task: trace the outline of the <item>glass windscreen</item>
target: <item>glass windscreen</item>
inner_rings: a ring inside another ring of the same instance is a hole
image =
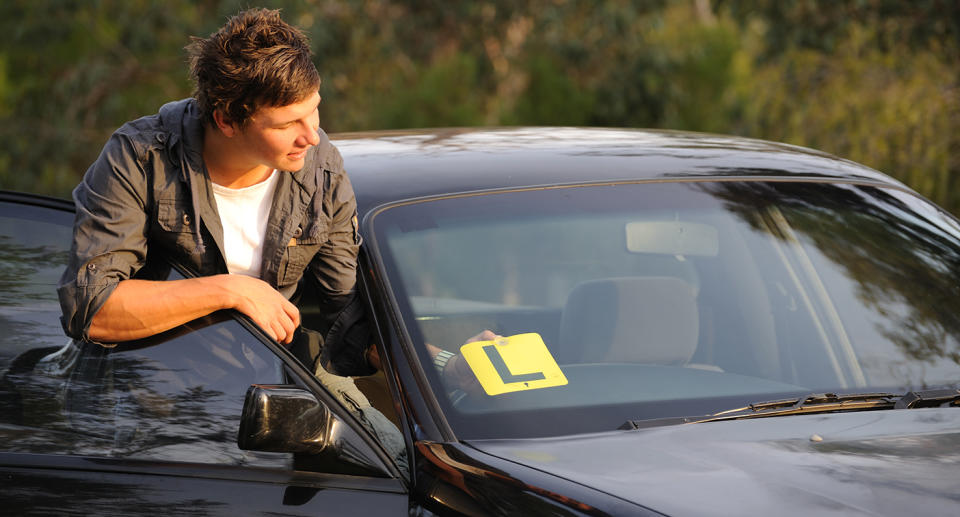
[[[450,425],[461,439],[542,436],[616,429],[625,421],[709,414],[761,401],[817,392],[855,393],[957,386],[960,381],[960,298],[956,280],[960,258],[960,228],[955,221],[916,196],[897,190],[860,185],[799,182],[726,181],[583,186],[482,194],[412,203],[383,210],[372,222],[376,243],[408,333]],[[485,330],[492,332],[468,343]]]

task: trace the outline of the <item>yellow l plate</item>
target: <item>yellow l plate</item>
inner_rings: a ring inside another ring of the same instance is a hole
[[[487,394],[492,396],[510,392],[539,389],[567,384],[567,380],[559,366],[547,348],[539,334],[535,333],[527,333],[502,338],[492,341],[480,341],[468,343],[462,346],[460,351]]]

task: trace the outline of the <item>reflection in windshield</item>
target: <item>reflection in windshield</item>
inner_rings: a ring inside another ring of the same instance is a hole
[[[874,321],[877,332],[899,348],[905,358],[930,364],[946,359],[960,366],[960,314],[955,310],[960,296],[956,275],[960,268],[960,250],[957,246],[956,224],[909,196],[896,191],[865,187],[840,187],[825,189],[809,184],[776,185],[767,183],[716,183],[704,188],[713,195],[725,200],[727,209],[755,227],[759,225],[756,213],[765,207],[777,206],[795,230],[853,281],[858,299],[876,314],[884,316]],[[941,219],[940,226],[920,216],[916,210],[925,210],[935,219]],[[919,387],[925,387],[921,378],[911,380]]]
[[[444,403],[458,434],[488,437],[521,436],[612,429],[624,420],[707,414],[747,402],[813,392],[878,390],[899,392],[960,383],[960,298],[954,277],[960,263],[960,227],[918,198],[897,190],[855,185],[800,182],[716,182],[603,185],[466,196],[393,207],[375,216],[376,243],[423,363],[431,364],[424,343],[456,353],[466,338],[486,328],[504,336],[533,333],[541,338],[569,381],[568,385],[495,394],[463,394],[428,367],[424,369]],[[509,364],[509,354],[499,354],[484,372],[501,372],[503,383],[537,373],[537,365]]]

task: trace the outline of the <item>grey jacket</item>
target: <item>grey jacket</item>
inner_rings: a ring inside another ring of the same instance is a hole
[[[195,101],[187,99],[163,105],[158,114],[128,122],[115,132],[73,193],[76,211],[71,258],[58,286],[64,330],[75,339],[89,339],[90,322],[120,281],[131,278],[165,280],[170,269],[163,257],[171,257],[203,276],[228,272],[223,253],[223,230],[202,157],[203,127]],[[309,150],[304,167],[299,171],[280,175],[263,245],[261,278],[289,298],[294,296],[305,277],[319,289],[326,333],[339,319],[357,323],[361,306],[354,297],[359,239],[353,189],[343,169],[341,155],[321,130],[321,142]]]

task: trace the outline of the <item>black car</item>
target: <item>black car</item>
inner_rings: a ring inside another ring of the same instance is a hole
[[[604,129],[545,128],[345,134],[336,139],[357,195],[363,244],[360,284],[379,337],[380,373],[369,377],[319,376],[236,312],[219,312],[157,336],[111,347],[71,342],[61,332],[55,286],[70,249],[71,203],[11,192],[0,196],[0,512],[15,515],[402,515],[851,515],[960,515],[960,222],[895,180],[861,165],[795,146],[713,135]],[[304,295],[300,310],[309,323],[312,305]],[[171,263],[171,278],[192,273]],[[497,337],[469,340],[486,329]]]

